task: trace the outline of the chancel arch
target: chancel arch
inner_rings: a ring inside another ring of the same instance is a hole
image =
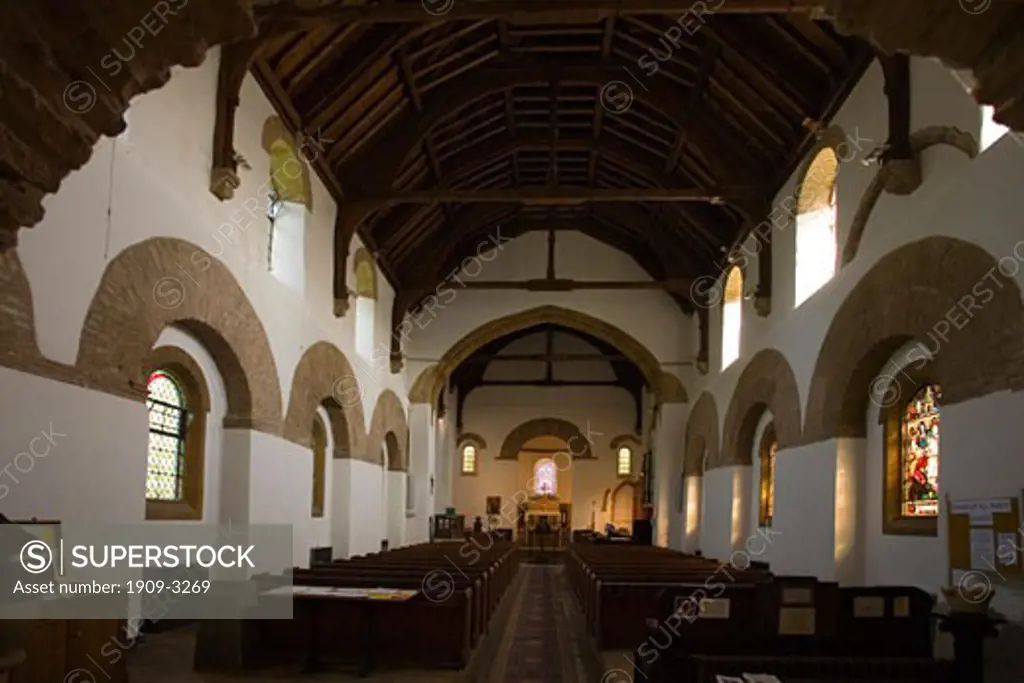
[[[815,364],[808,397],[802,443],[812,443],[832,438],[865,436],[865,415],[869,402],[885,401],[886,388],[904,364],[927,369],[933,380],[942,386],[943,405],[949,405],[994,392],[1018,388],[1024,368],[1019,349],[1024,336],[1020,291],[1015,281],[1003,275],[995,258],[979,246],[953,238],[930,237],[896,249],[884,256],[855,286],[833,317]],[[911,344],[901,363],[889,362],[895,353]],[[880,300],[887,302],[884,314],[871,315]]]
[[[80,339],[76,368],[80,377],[88,386],[136,400],[144,400],[146,383],[144,367],[161,330],[173,325],[185,329],[210,351],[224,380],[228,404],[225,426],[249,428],[271,434],[280,434],[282,419],[281,389],[276,364],[263,326],[246,295],[226,266],[197,246],[180,239],[163,237],[149,239],[126,248],[108,263],[87,312]],[[181,274],[180,267],[188,268],[188,278]],[[139,306],[125,306],[126,301],[137,301]]]
[[[640,369],[649,386],[661,402],[687,402],[687,396],[681,381],[674,375],[663,370],[657,358],[643,345],[633,337],[616,326],[582,312],[555,306],[542,306],[492,320],[480,326],[457,341],[443,356],[438,363],[423,370],[416,379],[410,391],[410,401],[416,403],[433,403],[454,370],[482,346],[518,331],[545,324],[557,324],[588,334],[616,348]]]
[[[566,420],[555,418],[537,418],[523,423],[514,428],[506,437],[502,444],[498,458],[505,460],[511,460],[518,459],[523,447],[530,441],[539,437],[551,436],[557,439],[562,443],[559,447],[564,450],[563,458],[589,458],[594,457],[591,450],[591,444],[586,435],[574,424]]]

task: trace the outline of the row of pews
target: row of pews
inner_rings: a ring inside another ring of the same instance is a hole
[[[280,591],[294,601],[292,620],[244,620],[240,624],[244,631],[242,669],[300,668],[307,674],[324,667],[352,667],[367,676],[379,662],[387,662],[389,668],[463,668],[475,647],[488,631],[490,621],[520,566],[516,544],[487,537],[456,542],[420,544],[358,557],[315,564],[310,569],[294,568],[290,573],[291,585],[268,590],[267,595]],[[200,661],[197,655],[196,670],[207,672],[224,669],[222,662]],[[369,598],[351,599],[361,593]]]
[[[599,650],[632,650],[639,680],[651,683],[675,681],[716,682],[716,676],[740,676],[744,673],[772,674],[783,680],[845,681],[850,680],[909,683],[945,681],[947,671],[933,656],[932,595],[913,587],[845,587],[807,577],[775,577],[765,564],[738,559],[739,566],[649,546],[582,543],[572,544],[565,558],[567,576],[586,619],[588,629]]]

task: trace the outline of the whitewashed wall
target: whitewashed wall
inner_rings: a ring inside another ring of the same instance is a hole
[[[521,500],[528,477],[522,475],[519,461],[496,461],[502,444],[510,432],[522,423],[539,418],[559,418],[575,424],[586,439],[590,437],[592,450],[597,460],[574,460],[569,468],[563,456],[556,462],[572,480],[572,527],[578,529],[588,528],[591,521],[592,503],[596,503],[599,521],[604,490],[615,488],[621,481],[615,474],[615,453],[610,447],[610,441],[618,435],[633,433],[636,410],[633,400],[625,390],[617,388],[567,387],[482,387],[472,391],[465,402],[462,431],[481,435],[488,446],[479,456],[478,475],[462,475],[459,470],[459,458],[452,458],[453,505],[470,520],[479,515],[486,520],[486,496],[501,496],[503,506],[510,505],[514,495]],[[640,450],[634,452],[634,472],[640,468]],[[504,525],[514,525],[513,521],[505,520]],[[579,445],[574,443],[571,447],[579,451]]]
[[[1024,180],[1024,151],[1019,140],[1008,134],[973,160],[951,146],[932,147],[922,154],[923,185],[909,198],[884,194],[873,212],[856,258],[806,302],[794,311],[795,226],[789,223],[773,230],[773,295],[771,316],[758,318],[751,301],[744,301],[740,359],[721,372],[721,320],[719,307],[710,310],[710,373],[687,387],[692,400],[706,390],[713,395],[723,421],[736,384],[749,359],[759,350],[773,347],[783,353],[794,371],[804,416],[815,360],[834,314],[858,281],[882,256],[903,245],[936,234],[977,243],[996,259],[1009,255],[1024,236],[1019,220],[1024,204],[1019,188]],[[768,552],[774,568],[781,573],[810,574],[856,583],[917,585],[934,592],[949,581],[944,518],[940,518],[940,536],[931,539],[881,534],[883,446],[877,408],[866,417],[867,438],[823,442],[779,452],[773,542]],[[1010,444],[1019,442],[1017,427],[1023,400],[1017,394],[1002,393],[943,408],[941,490],[955,498],[1020,495],[1024,464]],[[860,160],[887,139],[887,109],[881,72],[877,64],[872,66],[833,121],[845,131],[849,144],[842,150],[837,189],[839,250],[841,254],[859,201],[878,167],[863,165]],[[933,125],[953,126],[979,136],[981,111],[952,74],[935,61],[913,59],[911,132]],[[707,555],[717,555],[730,545],[731,526],[718,516],[730,514],[734,493],[724,469],[704,476],[700,544]],[[751,528],[757,525],[757,447],[764,419],[755,437],[749,491]],[[749,240],[744,249],[750,261],[745,289],[752,290],[758,277],[754,242]],[[794,176],[776,198],[776,205],[791,196],[800,178]],[[1004,602],[1002,607],[1024,614],[1018,603]],[[1003,599],[1013,591],[1007,585]]]

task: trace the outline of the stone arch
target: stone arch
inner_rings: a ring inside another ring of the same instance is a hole
[[[376,300],[378,291],[376,263],[373,257],[366,248],[358,248],[353,257],[353,271],[355,279],[355,295],[361,297]]]
[[[662,370],[656,357],[636,339],[616,326],[584,313],[556,306],[548,305],[527,310],[489,321],[464,336],[447,351],[438,363],[423,370],[416,380],[410,392],[410,401],[417,403],[433,403],[453,371],[474,352],[486,344],[506,335],[541,324],[559,324],[592,335],[618,349],[640,368],[660,403],[686,403],[687,395],[678,377]]]
[[[409,464],[408,443],[408,429],[405,411],[398,396],[392,390],[385,390],[379,396],[372,416],[366,451],[368,461],[383,465],[382,450],[386,444],[396,448],[393,452],[389,449],[388,469],[394,471],[407,472]]]
[[[1017,243],[1017,255],[1007,255],[998,261],[977,245],[947,237],[930,237],[896,249],[880,259],[856,285],[836,313],[822,343],[811,381],[802,442],[811,443],[838,437],[864,437],[867,406],[871,393],[877,401],[890,400],[887,394],[879,398],[877,389],[890,386],[901,364],[883,367],[902,346],[917,341],[906,357],[918,371],[927,365],[929,374],[943,385],[943,404],[953,404],[994,392],[1022,387],[1024,372],[1021,341],[1024,335],[1020,289],[999,268],[1016,271],[1024,260],[1024,243]]]
[[[289,131],[279,116],[271,116],[264,123],[262,134],[262,146],[269,156],[269,168],[270,184],[280,200],[300,204],[312,211],[312,196],[308,165],[300,153],[297,141],[301,139]]]
[[[535,438],[545,436],[553,436],[566,442],[569,453],[573,458],[589,458],[594,457],[591,449],[591,445],[587,438],[576,425],[563,419],[546,417],[530,420],[519,425],[508,434],[502,444],[498,458],[504,460],[516,460],[523,446],[529,441]]]
[[[719,421],[716,404],[713,396],[708,392],[703,392],[690,412],[686,427],[684,465],[683,476],[700,476],[704,470],[705,454],[709,468],[714,467],[718,460],[719,444]]]
[[[294,371],[282,436],[291,441],[306,447],[310,447],[310,427],[320,405],[324,406],[329,418],[334,447],[334,458],[360,458],[365,452],[363,390],[360,386],[356,375],[344,354],[330,342],[319,341],[305,350]]]
[[[718,465],[752,465],[752,454],[755,432],[762,415],[767,411],[773,415],[779,450],[797,445],[800,441],[801,429],[800,399],[795,376],[785,356],[775,349],[763,349],[754,355],[744,369],[734,390],[725,416],[721,457]]]
[[[860,199],[857,211],[853,219],[846,239],[841,258],[841,265],[845,266],[855,258],[874,208],[886,188],[889,171],[884,166],[876,174]],[[920,154],[930,147],[942,144],[951,146],[960,150],[971,159],[977,157],[979,144],[972,134],[949,126],[932,126],[917,131],[910,136],[910,147],[915,160],[919,160]]]
[[[609,446],[612,451],[615,452],[622,446],[634,446],[642,450],[643,444],[640,438],[634,434],[622,434],[612,439]]]
[[[196,336],[214,358],[225,384],[228,408],[225,425],[279,434],[282,421],[282,399],[275,361],[263,326],[246,295],[227,267],[202,249],[181,239],[152,238],[127,247],[107,265],[87,313],[80,338],[76,367],[86,385],[143,402],[147,391],[143,368],[162,329],[174,324]]]
[[[641,494],[639,482],[624,480],[611,490],[610,499],[609,519],[613,524],[623,517],[621,508],[617,509],[618,505],[616,500],[620,498],[620,492],[624,489],[630,489],[632,495],[630,499],[631,505],[629,512],[629,517],[631,521],[635,519],[635,510],[637,497]]]
[[[465,432],[458,435],[456,443],[459,449],[466,445],[472,445],[476,448],[478,452],[486,449],[487,445],[483,437],[475,433]]]

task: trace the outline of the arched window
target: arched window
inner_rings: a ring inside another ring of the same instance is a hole
[[[461,473],[465,475],[472,474],[476,474],[477,470],[477,449],[475,445],[471,444],[467,444],[462,447],[461,469]]]
[[[278,281],[300,293],[304,293],[305,277],[305,236],[307,213],[312,210],[309,171],[305,158],[312,155],[301,138],[290,132],[278,116],[272,116],[265,121],[262,136],[262,146],[268,157],[267,211],[268,225],[266,258],[268,270]]]
[[[199,367],[191,357],[176,347],[161,347],[154,350],[147,382],[147,407],[149,428],[146,473],[146,518],[168,520],[200,519],[202,515],[202,491],[205,438],[205,419],[208,408],[208,398]]]
[[[810,164],[800,187],[797,204],[796,233],[795,307],[799,306],[833,277],[836,271],[837,253],[837,239],[836,230],[837,210],[835,194],[838,169],[838,159],[834,150],[829,146],[820,151]]]
[[[540,496],[555,496],[557,492],[557,469],[555,463],[549,459],[539,460],[535,465],[534,470],[534,494]]]
[[[722,316],[722,370],[738,359],[740,352],[740,342],[742,321],[743,277],[741,269],[735,266],[728,271],[725,281]]]
[[[618,476],[630,476],[632,472],[632,452],[630,448],[625,446],[623,446],[618,449],[616,469]]]
[[[941,393],[937,385],[925,385],[919,389],[904,407],[901,422],[901,513],[903,517],[938,517],[939,508],[939,453],[940,425],[939,404]]]
[[[941,392],[940,387],[917,376],[911,377],[907,370],[892,381],[896,384],[887,394],[909,398],[883,408],[885,463],[883,533],[936,536],[938,532],[940,449],[940,416]]]
[[[315,518],[323,518],[325,509],[325,487],[327,436],[325,427],[320,417],[314,417],[311,437],[313,461],[313,488],[312,497],[311,516]]]
[[[365,358],[373,360],[373,349],[375,341],[375,317],[377,298],[377,277],[376,264],[371,254],[364,248],[359,248],[353,256],[353,265],[355,281],[356,309],[356,351]]]
[[[185,448],[188,420],[188,409],[183,391],[177,381],[163,369],[150,374],[148,382],[149,443],[148,450],[146,489],[147,500],[178,502],[183,499],[183,484],[185,465]]]
[[[759,451],[760,470],[759,521],[760,526],[771,527],[774,509],[777,442],[774,426],[770,424],[765,428],[761,441]]]

